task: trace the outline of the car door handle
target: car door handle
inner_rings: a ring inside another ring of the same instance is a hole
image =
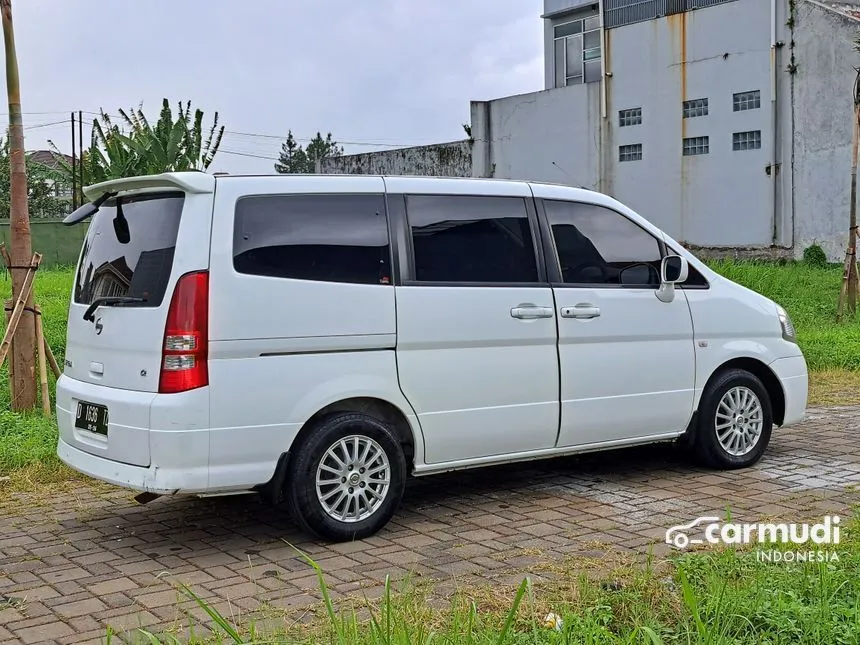
[[[565,318],[588,319],[592,319],[600,316],[601,314],[599,307],[583,303],[585,304],[578,304],[572,307],[565,307],[561,308],[561,317]]]
[[[511,308],[510,313],[513,318],[521,319],[525,320],[545,318],[552,318],[554,315],[554,309],[551,307],[547,307],[528,305],[522,305],[520,306]]]

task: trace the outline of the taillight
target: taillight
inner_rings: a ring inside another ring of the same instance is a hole
[[[178,281],[171,300],[164,334],[159,385],[159,393],[179,393],[208,385],[208,302],[209,280],[207,271],[184,274]]]

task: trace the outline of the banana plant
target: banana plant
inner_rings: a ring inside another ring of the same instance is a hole
[[[102,110],[93,123],[91,145],[83,154],[83,184],[88,185],[111,179],[176,171],[206,171],[210,166],[220,146],[224,132],[224,126],[220,124],[217,111],[204,139],[204,112],[197,108],[192,117],[191,102],[179,103],[175,119],[168,99],[164,98],[158,120],[154,125],[148,120],[142,108],[118,111],[120,124]],[[52,144],[57,160],[59,178],[72,182],[72,167]]]

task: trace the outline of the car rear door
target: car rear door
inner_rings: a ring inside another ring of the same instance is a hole
[[[208,269],[214,178],[201,173],[190,181],[174,180],[168,176],[148,178],[145,189],[135,190],[140,178],[115,183],[101,190],[120,193],[104,203],[92,218],[83,246],[74,282],[69,311],[63,377],[79,382],[130,393],[125,402],[103,390],[105,399],[111,398],[110,410],[111,440],[106,446],[82,439],[78,433],[70,431],[63,436],[64,441],[77,448],[130,464],[145,465],[149,464],[149,441],[144,429],[149,427],[149,407],[141,402],[158,392],[166,318],[175,284],[184,273]],[[93,308],[94,303],[102,297],[133,297],[143,301]],[[84,319],[89,309],[92,315]]]
[[[546,282],[533,201],[527,184],[433,179],[385,178],[390,216],[402,229],[399,235],[401,282],[397,287],[397,363],[401,388],[419,418],[425,442],[425,461],[430,464],[485,458],[551,448],[556,441],[559,419],[557,336],[552,291]]]

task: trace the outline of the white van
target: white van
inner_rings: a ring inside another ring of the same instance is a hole
[[[93,215],[82,251],[70,305],[64,373],[57,384],[58,455],[66,464],[95,478],[142,492],[141,502],[158,495],[258,492],[273,503],[285,502],[302,528],[330,540],[359,539],[380,530],[396,512],[409,476],[680,439],[713,468],[749,467],[763,456],[773,428],[801,421],[807,402],[808,371],[787,313],[775,303],[718,275],[647,221],[611,197],[581,189],[517,181],[377,176],[216,176],[200,173],[173,173],[105,182],[85,190],[91,202],[66,218],[67,225]]]

